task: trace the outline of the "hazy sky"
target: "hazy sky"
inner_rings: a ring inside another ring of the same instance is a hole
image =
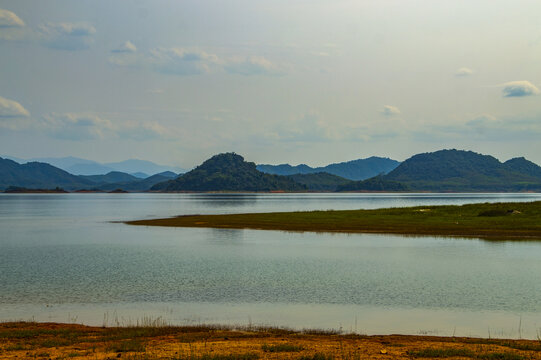
[[[0,0],[0,154],[20,157],[77,156],[103,162],[136,158],[189,168],[216,153],[234,151],[257,163],[303,163],[319,165],[377,155],[403,160],[416,153],[448,148],[466,149],[493,155],[502,160],[521,155],[541,164],[541,0],[351,0],[126,0],[122,1],[24,0]]]

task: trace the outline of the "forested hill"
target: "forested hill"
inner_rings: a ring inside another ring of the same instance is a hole
[[[519,158],[514,158],[507,161],[503,164],[506,169],[514,172],[518,172],[522,174],[531,176],[541,178],[541,167],[531,161],[527,160],[523,157],[517,157]]]
[[[385,174],[396,168],[401,162],[387,158],[377,157],[373,156],[365,159],[361,159],[338,163],[334,163],[326,166],[313,168],[304,164],[293,166],[288,164],[274,165],[263,164],[257,165],[257,169],[267,173],[281,175],[307,174],[324,172],[345,178],[351,180],[364,180],[381,174]]]
[[[191,171],[175,179],[154,185],[150,190],[168,192],[183,191],[301,191],[306,190],[306,186],[298,183],[291,179],[284,176],[267,174],[257,170],[256,165],[252,162],[246,162],[243,157],[234,153],[223,153],[212,157]]]
[[[411,190],[443,191],[541,191],[541,167],[523,158],[516,158],[503,163],[491,156],[479,154],[471,151],[452,150],[442,150],[430,153],[417,154],[403,162],[395,169],[383,177],[384,180],[398,182],[405,185]]]
[[[297,182],[306,186],[308,190],[313,191],[327,191],[331,192],[336,191],[341,186],[352,183],[353,181],[334,175],[328,173],[320,172],[321,173],[300,174],[288,175],[288,177]]]
[[[56,187],[60,187],[66,189],[74,189],[91,186],[93,182],[87,179],[80,178],[65,171],[48,164],[37,162],[30,162],[22,165],[14,161],[6,159],[0,158],[0,190],[4,190],[10,186],[17,186],[32,189],[51,189]]]

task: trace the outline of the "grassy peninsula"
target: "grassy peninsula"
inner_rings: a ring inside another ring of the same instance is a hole
[[[500,203],[483,203],[458,206],[425,206],[368,210],[341,210],[238,214],[216,215],[192,215],[158,219],[127,221],[131,225],[181,227],[198,227],[295,231],[362,233],[475,237],[487,239],[517,240],[526,239],[541,239],[541,201],[534,202]]]

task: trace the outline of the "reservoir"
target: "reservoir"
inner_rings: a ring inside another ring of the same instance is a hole
[[[281,327],[331,329],[364,334],[416,334],[519,338],[537,338],[541,333],[541,241],[491,241],[461,238],[319,233],[191,228],[169,228],[130,226],[116,221],[174,216],[178,215],[338,209],[366,209],[403,206],[541,200],[541,194],[147,194],[0,194],[0,321],[21,320],[72,322],[94,325],[132,325],[155,322],[178,325],[215,324],[276,326]]]

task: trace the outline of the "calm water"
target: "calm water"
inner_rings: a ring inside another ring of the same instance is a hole
[[[214,323],[275,325],[299,328],[331,328],[370,334],[396,333],[535,338],[541,331],[541,242],[492,242],[472,239],[367,235],[292,233],[269,231],[131,227],[110,221],[171,216],[183,214],[367,208],[481,202],[541,200],[541,194],[259,194],[24,194],[20,195],[0,195],[0,320],[27,320],[75,322],[97,325],[133,324],[146,318],[162,319],[175,324]]]

